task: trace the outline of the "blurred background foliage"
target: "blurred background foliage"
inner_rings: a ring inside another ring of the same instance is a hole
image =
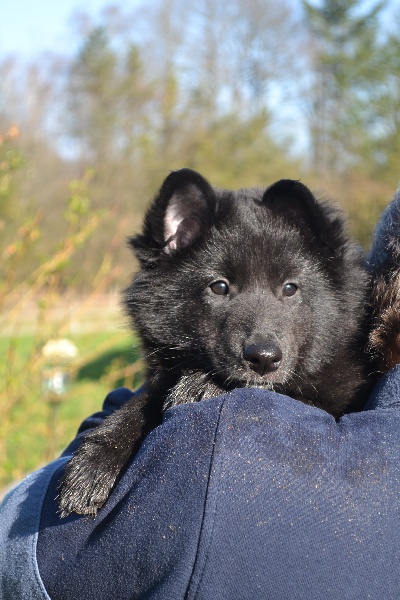
[[[169,171],[184,166],[199,170],[214,184],[233,188],[258,185],[265,187],[281,177],[301,179],[321,196],[335,198],[349,216],[352,233],[367,248],[378,215],[398,185],[400,138],[400,11],[395,2],[343,0],[280,0],[147,0],[130,9],[123,3],[106,6],[94,23],[84,11],[75,15],[70,35],[79,40],[77,52],[63,57],[50,52],[23,62],[18,56],[0,56],[0,321],[1,379],[0,484],[19,476],[46,458],[49,432],[40,381],[42,345],[51,337],[71,335],[81,349],[69,403],[62,403],[58,447],[67,442],[80,418],[98,407],[106,389],[122,382],[135,386],[137,350],[132,348],[133,339],[122,328],[114,292],[126,286],[135,267],[124,239],[138,230],[145,207]]]

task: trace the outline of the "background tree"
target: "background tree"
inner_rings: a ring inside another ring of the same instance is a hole
[[[376,72],[380,74],[371,83],[369,98],[368,117],[366,130],[370,133],[366,138],[366,150],[364,154],[367,168],[374,178],[391,185],[399,179],[400,173],[399,165],[400,149],[400,37],[399,33],[400,21],[400,11],[398,10],[391,20],[391,27],[387,35],[383,36],[376,58]]]
[[[313,165],[318,173],[342,173],[362,159],[358,153],[365,124],[363,107],[369,103],[371,87],[381,80],[381,74],[377,68],[376,58],[380,52],[377,39],[378,29],[378,17],[385,3],[380,1],[364,9],[365,3],[354,0],[323,0],[319,5],[303,0],[307,20],[311,35],[312,63],[310,100],[309,109],[311,146]]]
[[[351,217],[357,237],[367,246],[375,219],[398,183],[400,80],[400,29],[391,4],[351,0],[320,1],[231,0],[151,0],[130,11],[122,6],[107,7],[93,20],[83,13],[75,22],[76,51],[67,56],[47,54],[28,61],[0,58],[0,128],[5,133],[14,123],[20,131],[14,148],[25,160],[17,174],[18,192],[0,208],[8,221],[0,233],[7,244],[15,234],[22,217],[41,211],[44,235],[34,250],[40,254],[62,235],[65,190],[69,180],[82,177],[89,167],[93,175],[88,184],[94,209],[110,209],[109,215],[85,250],[77,253],[70,270],[81,275],[73,280],[78,287],[90,286],[91,272],[96,270],[113,235],[129,236],[139,227],[144,208],[168,171],[185,165],[200,170],[214,183],[225,186],[265,185],[281,177],[300,178],[339,200]],[[122,242],[115,258],[131,272],[131,259]]]

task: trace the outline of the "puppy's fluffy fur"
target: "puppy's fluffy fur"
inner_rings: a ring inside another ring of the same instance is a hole
[[[396,364],[400,363],[400,190],[398,190],[392,201],[385,210],[376,228],[372,246],[367,259],[368,269],[372,277],[372,292],[371,296],[372,312],[372,327],[369,337],[369,347],[372,354],[376,359],[377,365],[380,371],[387,371]]]

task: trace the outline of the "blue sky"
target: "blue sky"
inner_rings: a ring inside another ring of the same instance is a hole
[[[99,14],[104,7],[114,4],[122,5],[125,10],[135,6],[144,0],[0,0],[0,59],[10,53],[20,55],[27,58],[44,50],[59,50],[63,52],[75,49],[74,41],[71,37],[72,28],[70,23],[73,13],[82,10],[92,16]],[[389,5],[396,6],[399,0],[390,0]],[[364,4],[368,5],[371,0],[364,0]],[[146,0],[142,3],[150,2],[152,0]],[[378,0],[372,0],[374,5]]]
[[[71,34],[70,19],[75,11],[83,11],[93,15],[99,14],[104,6],[112,4],[112,0],[0,0],[0,58],[10,54],[17,54],[26,58],[44,50],[59,50],[64,51],[74,46]],[[123,3],[124,9],[137,4],[137,0],[125,0]]]

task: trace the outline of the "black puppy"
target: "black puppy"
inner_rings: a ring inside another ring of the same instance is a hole
[[[143,392],[87,435],[66,469],[60,488],[60,509],[63,516],[72,512],[94,515],[105,502],[118,476],[147,433],[161,422],[163,410],[173,405],[207,399],[239,387],[257,387],[280,392],[321,408],[336,416],[360,406],[366,384],[364,345],[364,307],[368,283],[362,254],[347,236],[342,217],[332,205],[318,202],[304,184],[289,180],[279,181],[266,190],[252,189],[233,191],[215,189],[199,174],[187,168],[169,174],[146,215],[142,234],[132,238],[131,243],[142,268],[126,292],[126,307],[141,338],[148,368],[147,381]]]

